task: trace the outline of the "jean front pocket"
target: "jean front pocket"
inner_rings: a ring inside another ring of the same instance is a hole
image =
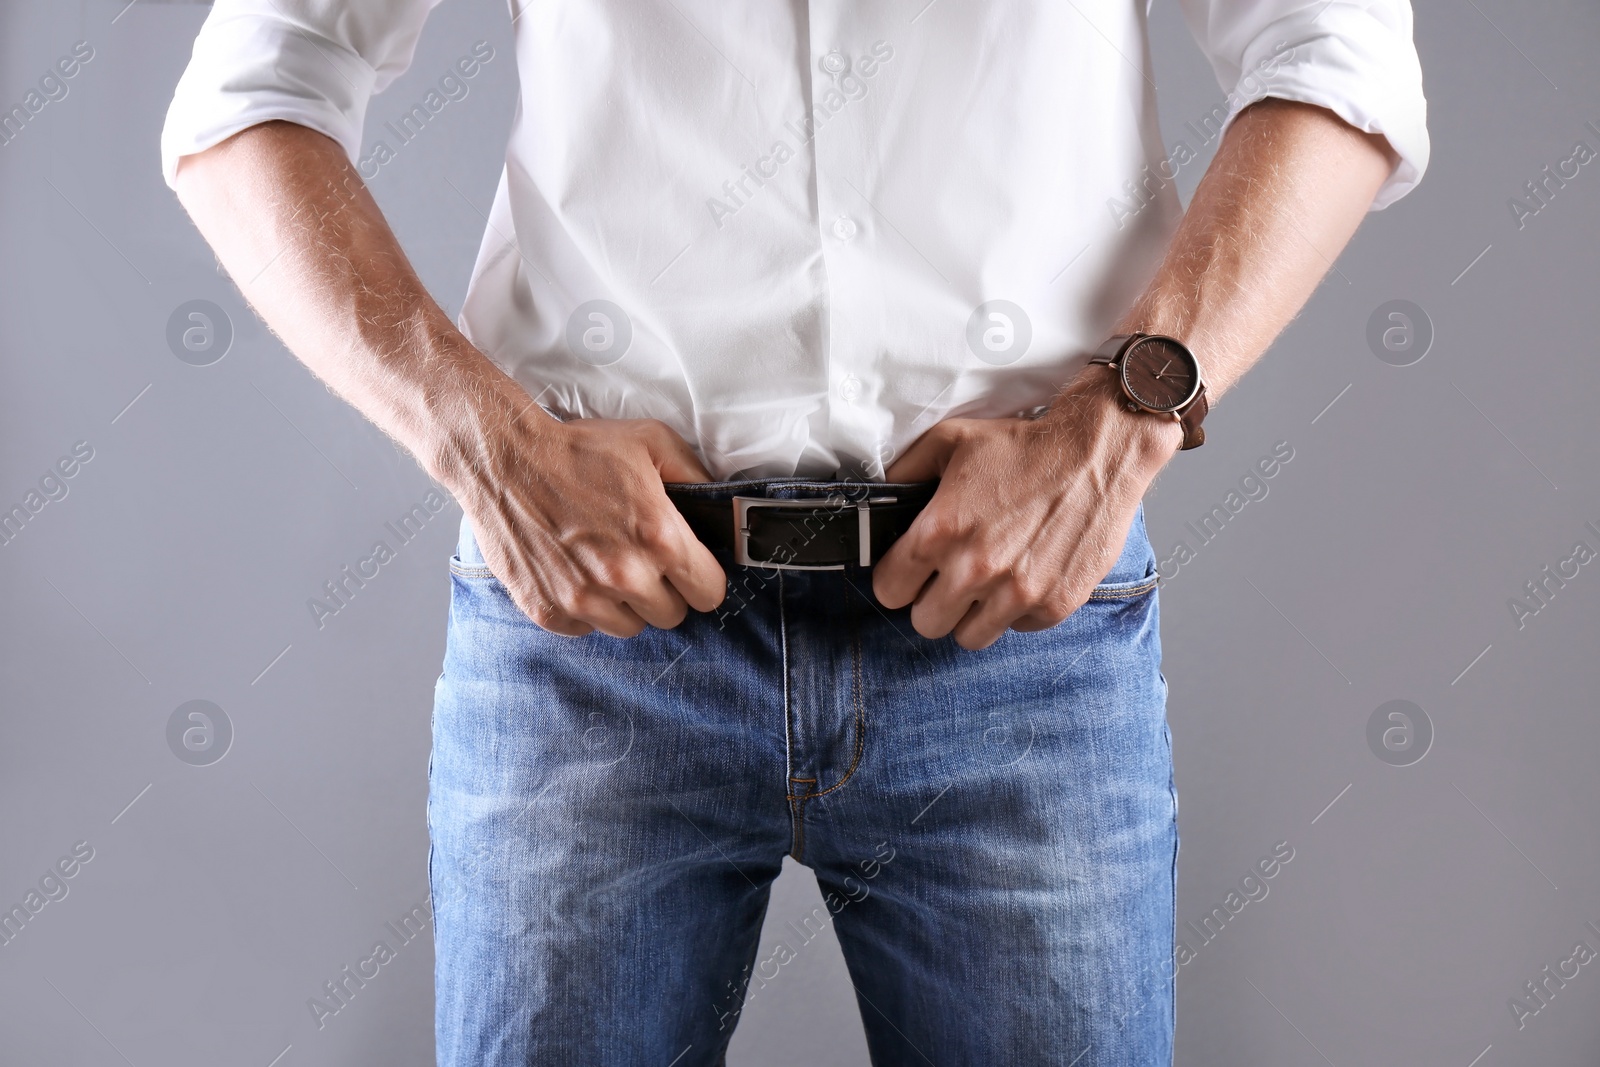
[[[474,533],[467,521],[463,516],[456,550],[447,563],[452,582],[451,625],[467,625],[472,621],[495,620],[502,624],[541,633],[546,632],[529,618],[516,603],[509,589],[483,558]]]
[[[1130,599],[1145,595],[1157,588],[1159,578],[1152,564],[1147,575],[1138,579],[1102,582],[1095,587],[1089,596],[1089,600],[1121,600]]]
[[[468,579],[492,579],[499,581],[491,569],[485,565],[467,564],[458,554],[451,557],[448,565],[451,574],[457,577]]]
[[[1145,526],[1142,502],[1136,511],[1121,552],[1109,571],[1091,593],[1088,600],[1126,600],[1142,596],[1156,589],[1158,578],[1155,555]]]
[[[449,568],[452,574],[464,578],[478,579],[495,577],[482,555],[478,545],[474,531],[467,517],[463,515],[459,526],[456,550],[449,562]]]

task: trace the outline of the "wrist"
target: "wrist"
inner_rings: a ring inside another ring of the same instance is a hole
[[[1055,398],[1043,419],[1058,425],[1084,421],[1096,426],[1096,436],[1105,439],[1110,447],[1108,452],[1150,480],[1179,449],[1183,439],[1183,428],[1175,417],[1139,410],[1131,410],[1113,371],[1103,366],[1090,365]]]
[[[1145,422],[1169,420],[1179,427],[1178,451],[1197,447],[1205,442],[1203,424],[1210,407],[1208,379],[1197,357],[1185,342],[1172,333],[1153,333],[1130,328],[1110,336],[1092,353],[1088,367],[1105,367],[1112,373],[1121,406],[1131,413],[1151,416]],[[1166,460],[1164,444],[1168,434],[1155,426],[1136,435],[1141,444],[1153,443],[1159,463]]]
[[[466,350],[445,355],[434,365],[438,375],[423,386],[419,398],[420,446],[414,450],[430,475],[459,499],[487,491],[494,494],[526,461],[530,452],[542,451],[542,443],[563,425],[545,412],[527,391],[476,350],[467,345]]]

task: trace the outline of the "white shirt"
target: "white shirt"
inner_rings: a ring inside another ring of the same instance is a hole
[[[947,416],[997,417],[1035,410],[1075,373],[1148,281],[1182,212],[1172,179],[1246,105],[1269,95],[1323,105],[1359,129],[1384,134],[1401,159],[1373,206],[1392,204],[1420,179],[1430,151],[1408,0],[1179,0],[1227,98],[1225,105],[1160,136],[1143,0],[814,0],[512,0],[521,101],[460,323],[467,336],[558,417],[658,417],[694,445],[713,476],[876,476],[925,429]],[[324,132],[358,162],[368,101],[406,69],[433,0],[216,0],[177,89],[161,139],[163,170],[170,186],[178,160],[261,121],[284,119]]]

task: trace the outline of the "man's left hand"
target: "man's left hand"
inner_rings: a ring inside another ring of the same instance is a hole
[[[912,525],[875,566],[872,585],[879,602],[892,609],[910,604],[912,626],[923,636],[937,639],[953,632],[959,646],[974,650],[993,644],[1008,628],[1030,632],[1055,626],[1083,604],[1120,555],[1140,500],[1158,471],[1177,449],[1183,435],[1176,420],[1125,409],[1111,372],[1094,365],[1067,387],[1041,418],[950,419],[933,426],[885,471],[886,482],[941,481],[938,490]]]

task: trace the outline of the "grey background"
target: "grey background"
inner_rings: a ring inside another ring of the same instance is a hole
[[[1600,163],[1588,165],[1519,231],[1506,202],[1581,139],[1600,150],[1599,10],[1591,3],[1420,0],[1416,23],[1432,117],[1433,166],[1418,192],[1368,222],[1301,317],[1213,416],[1208,447],[1175,460],[1148,499],[1149,526],[1161,556],[1280,440],[1295,457],[1161,592],[1183,833],[1178,920],[1198,922],[1277,841],[1295,857],[1178,977],[1179,1064],[1592,1064],[1600,1052],[1600,966],[1586,967],[1519,1031],[1507,1001],[1600,923],[1600,836],[1594,832],[1600,566],[1587,566],[1520,630],[1506,602],[1581,539],[1600,549],[1600,447],[1594,434]],[[156,136],[205,8],[191,4],[5,1],[0,7],[0,100],[7,108],[80,38],[96,56],[0,155],[1,509],[10,507],[80,439],[95,455],[0,554],[0,907],[10,908],[80,839],[95,856],[0,954],[0,1063],[244,1064],[431,1063],[431,947],[420,937],[319,1031],[305,1003],[426,895],[424,802],[430,700],[442,653],[453,504],[319,631],[304,604],[431,488],[416,465],[313,379],[249,314],[159,177]],[[456,0],[436,11],[408,76],[372,103],[367,141],[481,38],[498,49],[486,71],[371,183],[422,275],[448,310],[460,308],[516,94],[507,9],[496,0]],[[735,1065],[867,1062],[838,946],[828,937],[783,970],[784,995],[753,1001],[734,1042]],[[1223,97],[1169,0],[1158,0],[1152,36],[1168,144]],[[236,333],[225,359],[204,368],[178,361],[164,341],[169,313],[196,297],[224,307]],[[1368,315],[1392,298],[1420,304],[1437,335],[1426,359],[1405,368],[1380,362],[1365,342]],[[180,761],[165,740],[172,710],[192,699],[214,700],[232,720],[232,750],[209,767]],[[1422,706],[1436,735],[1420,763],[1391,767],[1367,747],[1368,716],[1394,698]],[[761,952],[818,897],[808,873],[790,866],[778,884]]]

